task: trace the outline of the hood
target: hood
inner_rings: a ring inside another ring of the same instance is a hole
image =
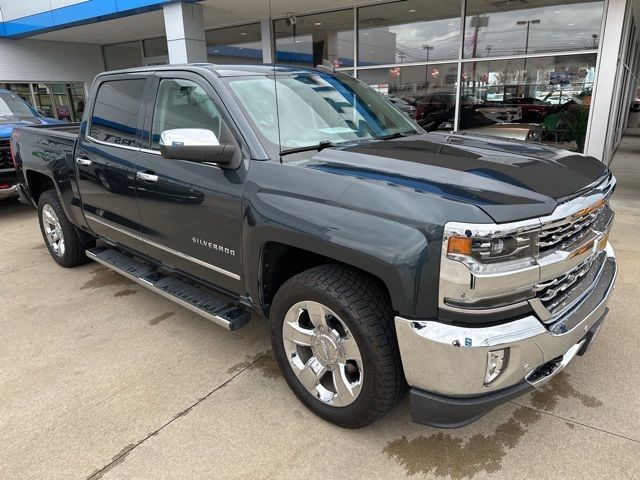
[[[335,174],[351,176],[363,181],[384,183],[475,205],[499,223],[510,222],[550,214],[560,202],[566,201],[591,184],[607,176],[607,168],[597,159],[542,145],[470,135],[426,134],[337,148],[324,149],[309,160],[305,166]]]
[[[14,128],[20,126],[24,126],[43,125],[65,123],[55,119],[44,117],[28,117],[6,116],[0,116],[0,138],[9,138]]]

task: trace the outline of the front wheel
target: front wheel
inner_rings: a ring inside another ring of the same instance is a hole
[[[88,262],[85,251],[95,245],[95,241],[91,239],[86,239],[84,235],[77,231],[74,225],[68,220],[55,190],[48,190],[41,194],[38,201],[38,214],[41,231],[46,245],[53,259],[60,265],[66,267],[72,267]]]
[[[307,407],[322,418],[343,427],[358,428],[368,425],[383,415],[400,399],[406,388],[393,325],[393,314],[387,292],[373,279],[355,270],[338,265],[324,265],[304,272],[288,280],[279,290],[274,299],[271,312],[273,349],[284,377],[295,394]]]

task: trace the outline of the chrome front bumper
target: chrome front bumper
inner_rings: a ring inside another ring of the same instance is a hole
[[[13,185],[8,188],[4,189],[0,189],[0,200],[15,197],[19,196],[18,195],[18,185],[16,184],[17,185]]]
[[[545,325],[534,315],[498,325],[482,328],[470,328],[450,325],[434,321],[411,320],[400,317],[395,318],[396,331],[406,380],[412,387],[434,394],[449,397],[475,397],[492,394],[519,385],[529,385],[538,388],[559,373],[574,357],[582,347],[588,332],[605,314],[609,298],[614,287],[617,270],[615,255],[611,246],[607,244],[604,266],[587,295],[567,313],[551,325]],[[488,352],[509,347],[509,361],[501,375],[489,385],[485,385]],[[540,376],[537,369],[553,361],[550,373]]]

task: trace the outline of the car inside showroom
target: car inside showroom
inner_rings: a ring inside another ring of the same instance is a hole
[[[633,240],[640,213],[640,0],[66,0],[0,1],[0,479],[81,479],[508,478],[640,478],[640,385],[637,370],[640,246]]]

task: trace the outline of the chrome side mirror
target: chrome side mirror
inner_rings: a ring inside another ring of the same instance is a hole
[[[168,159],[186,160],[196,162],[205,162],[221,164],[226,164],[231,163],[234,158],[237,149],[235,145],[225,144],[220,144],[218,139],[213,131],[205,129],[173,129],[162,132],[159,145],[162,156]]]

